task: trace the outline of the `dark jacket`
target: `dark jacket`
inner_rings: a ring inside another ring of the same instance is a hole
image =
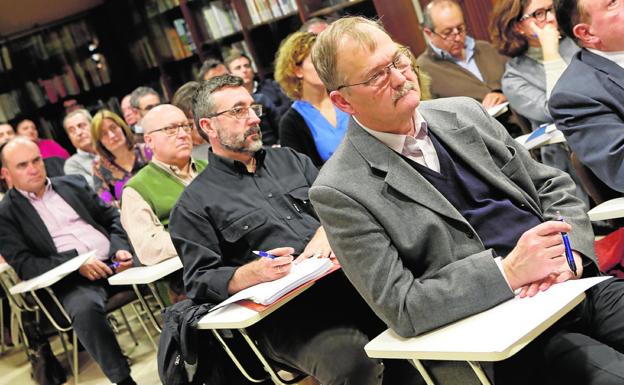
[[[615,62],[583,49],[574,56],[552,91],[549,103],[549,108],[557,126],[566,136],[567,143],[583,163],[591,169],[594,174],[612,189],[624,193],[624,69]]]
[[[78,255],[77,250],[71,250],[59,253],[44,223],[30,202],[18,190],[10,189],[0,204],[0,252],[17,273],[21,279],[29,279],[40,275]],[[61,177],[51,178],[52,187],[77,213],[84,220],[110,239],[109,257],[119,250],[132,250],[120,222],[118,210],[104,203],[88,185],[83,177],[79,175],[70,175]]]
[[[315,142],[310,129],[301,114],[291,107],[286,112],[281,119],[279,123],[279,133],[281,146],[285,147],[289,147],[300,153],[307,155],[312,161],[315,166],[319,168],[323,165],[323,161],[317,150]]]
[[[271,102],[275,108],[276,116],[277,120],[279,120],[289,108],[292,102],[284,93],[274,79],[264,79],[258,83],[256,93],[262,94],[268,98]]]

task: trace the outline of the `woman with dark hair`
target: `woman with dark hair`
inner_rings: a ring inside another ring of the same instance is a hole
[[[123,119],[118,115],[108,110],[101,110],[93,117],[91,137],[98,156],[94,164],[94,188],[98,194],[104,201],[116,204],[121,199],[123,187],[127,181],[150,161],[152,157],[152,151],[143,144],[135,144],[132,132]]]
[[[528,119],[534,129],[543,124],[551,124],[555,122],[550,113],[548,107],[548,101],[551,91],[573,56],[580,49],[571,38],[561,38],[553,6],[553,0],[498,0],[492,13],[490,25],[490,33],[493,43],[501,54],[511,57],[507,64],[502,80],[502,89],[514,110]],[[571,165],[566,144],[555,144],[541,147],[542,163],[561,169],[570,174],[577,184],[576,195],[588,204],[587,196],[580,186],[577,176]]]

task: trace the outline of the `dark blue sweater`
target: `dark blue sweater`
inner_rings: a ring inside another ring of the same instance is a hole
[[[520,236],[529,229],[541,223],[541,219],[534,214],[519,207],[501,192],[486,182],[467,164],[458,156],[449,152],[430,130],[429,134],[439,158],[440,168],[440,173],[419,164],[408,159],[409,163],[441,193],[462,215],[474,229],[482,241],[486,248],[491,248],[499,255],[504,257],[514,248]]]

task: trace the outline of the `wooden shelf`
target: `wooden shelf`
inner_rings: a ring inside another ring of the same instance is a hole
[[[278,21],[293,17],[293,16],[297,16],[299,15],[298,11],[294,11],[294,12],[277,17],[260,23],[254,24],[248,27],[247,29],[251,31],[252,30],[256,28],[278,22]]]
[[[347,8],[363,3],[370,0],[349,0],[339,4],[333,6],[320,9],[309,14],[309,18],[325,16],[341,10]]]

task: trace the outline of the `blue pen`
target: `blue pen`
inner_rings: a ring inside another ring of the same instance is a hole
[[[112,263],[107,266],[115,273],[117,268],[120,266],[120,262],[116,261]]]
[[[261,257],[263,257],[273,259],[278,257],[265,251],[257,250],[259,251],[253,251],[253,253]]]
[[[562,236],[565,249],[566,259],[569,266],[571,270],[575,276],[577,275],[577,271],[573,253],[571,248],[568,234],[566,232],[562,232],[561,234]],[[565,222],[564,218],[560,214],[558,211],[558,216],[559,216],[558,220]]]

